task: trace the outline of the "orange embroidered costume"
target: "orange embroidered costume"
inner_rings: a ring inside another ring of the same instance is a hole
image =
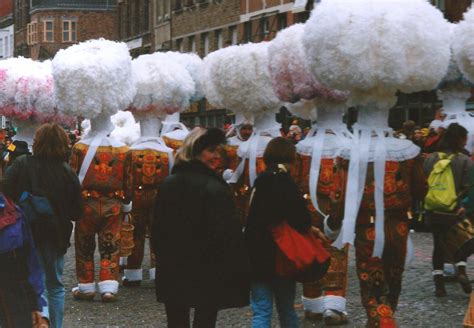
[[[128,151],[125,165],[125,169],[127,177],[127,193],[132,195],[133,208],[132,215],[134,230],[134,248],[131,255],[128,257],[126,268],[124,272],[124,285],[128,285],[139,284],[143,278],[143,274],[141,268],[144,256],[145,239],[150,230],[151,226],[153,212],[158,194],[159,186],[170,173],[170,161],[172,161],[172,150],[163,145],[157,144],[140,147],[140,140]],[[155,261],[154,254],[150,252],[151,258],[150,280],[155,280]],[[161,150],[151,148],[157,148],[162,148]]]
[[[122,203],[125,197],[125,187],[124,165],[128,148],[124,145],[116,146],[109,145],[98,147],[93,159],[82,184],[82,192],[84,200],[84,216],[77,224],[75,228],[76,273],[79,284],[78,289],[79,293],[92,295],[95,293],[94,254],[96,246],[95,241],[97,233],[98,237],[100,259],[99,288],[100,294],[109,293],[116,294],[118,290],[119,270],[118,264],[119,260],[120,232],[122,220]],[[79,173],[84,158],[90,146],[83,143],[77,143],[72,150],[71,166]]]

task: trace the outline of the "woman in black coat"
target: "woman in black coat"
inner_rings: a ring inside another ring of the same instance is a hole
[[[195,308],[194,327],[214,327],[219,309],[247,306],[249,299],[248,273],[249,269],[241,228],[237,217],[231,191],[225,181],[214,172],[220,161],[220,145],[226,142],[224,133],[218,129],[206,129],[197,128],[191,132],[185,140],[183,146],[177,153],[176,162],[171,175],[164,182],[160,188],[152,229],[152,242],[159,264],[157,268],[156,285],[157,300],[165,304],[168,322],[168,327],[189,327],[189,309]]]
[[[289,173],[291,165],[296,161],[296,148],[289,140],[280,137],[274,139],[268,144],[264,154],[264,161],[268,169],[258,176],[254,184],[245,233],[252,271],[251,296],[251,302],[253,313],[252,328],[270,327],[273,307],[273,298],[275,298],[281,327],[298,327],[298,320],[294,307],[296,282],[291,279],[275,276],[275,256],[277,248],[271,233],[271,228],[285,221],[293,228],[302,233],[308,232],[311,227],[311,218],[299,189]]]
[[[42,217],[31,223],[32,232],[40,263],[45,275],[45,285],[47,293],[43,296],[47,299],[48,307],[43,312],[44,318],[49,315],[50,327],[62,327],[64,311],[65,288],[62,281],[64,262],[64,255],[70,245],[70,238],[73,228],[72,221],[78,220],[82,215],[82,198],[80,184],[76,175],[67,163],[69,152],[69,139],[62,126],[47,123],[38,128],[35,134],[33,146],[33,155],[24,155],[17,158],[13,161],[6,171],[0,182],[0,191],[10,197],[14,202],[18,202],[25,191],[36,196],[46,197],[54,215]]]

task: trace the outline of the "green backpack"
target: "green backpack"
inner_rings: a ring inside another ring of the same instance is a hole
[[[434,211],[453,212],[456,207],[458,198],[456,192],[452,169],[451,166],[451,161],[455,156],[455,154],[448,155],[442,152],[438,153],[439,159],[435,164],[428,178],[428,192],[425,198],[425,210]]]

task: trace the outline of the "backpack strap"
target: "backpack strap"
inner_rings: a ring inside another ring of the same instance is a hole
[[[449,155],[446,153],[442,152],[438,152],[439,161],[440,160],[444,160],[446,159],[451,161],[455,156],[456,158],[457,154],[455,153],[453,153]]]

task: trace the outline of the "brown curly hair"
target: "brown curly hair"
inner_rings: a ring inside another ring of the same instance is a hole
[[[36,131],[33,146],[33,156],[39,157],[51,160],[67,161],[69,156],[69,150],[70,140],[64,129],[56,123],[46,123],[39,127]]]

